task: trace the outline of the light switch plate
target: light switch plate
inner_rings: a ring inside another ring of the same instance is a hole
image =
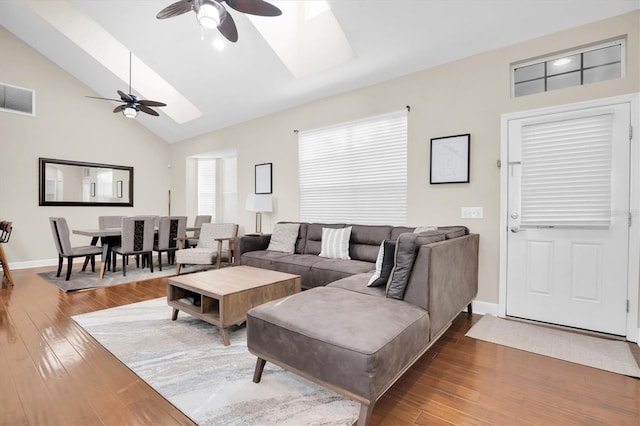
[[[482,219],[483,217],[483,207],[462,207],[461,210],[461,218],[466,219]]]

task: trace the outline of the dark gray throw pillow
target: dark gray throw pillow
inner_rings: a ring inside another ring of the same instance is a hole
[[[392,270],[394,265],[395,256],[395,252],[396,240],[384,240],[383,245],[383,255],[382,266],[380,276],[367,286],[374,287],[386,285],[389,279]]]
[[[399,236],[396,244],[395,257],[395,262],[386,289],[386,297],[402,300],[404,296],[409,280],[417,252],[421,245],[445,240],[445,236],[443,232],[437,231],[428,231],[419,234],[411,233],[404,233]]]

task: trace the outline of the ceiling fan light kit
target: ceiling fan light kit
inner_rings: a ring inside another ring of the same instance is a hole
[[[198,23],[205,28],[210,29],[216,28],[226,17],[227,13],[223,6],[214,0],[203,0],[199,5],[194,4],[194,9],[196,9],[196,15]]]
[[[122,111],[124,116],[128,118],[136,118],[138,114],[138,111],[134,108],[130,106],[126,106],[128,107],[125,107],[123,111]]]

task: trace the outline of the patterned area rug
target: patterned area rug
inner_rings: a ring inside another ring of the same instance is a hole
[[[39,276],[66,292],[87,289],[105,287],[133,282],[165,277],[176,275],[176,270],[175,265],[164,265],[161,272],[154,264],[154,273],[150,272],[149,268],[136,268],[135,264],[127,268],[127,275],[123,276],[121,267],[118,267],[116,272],[107,271],[103,279],[99,279],[99,264],[96,265],[96,272],[92,272],[89,265],[85,271],[81,271],[81,264],[75,264],[69,281],[65,281],[66,271],[66,265],[65,263],[60,277],[56,277],[57,269],[49,271],[38,273]],[[209,267],[192,265],[183,267],[181,274],[207,269]]]
[[[224,347],[218,328],[181,312],[175,322],[170,320],[172,308],[167,305],[165,297],[152,300],[76,316],[72,318],[107,349],[170,402],[199,425],[352,425],[358,418],[359,404],[267,362],[259,385],[252,382],[256,357],[249,353],[246,344],[246,328],[229,328],[230,346]]]
[[[589,336],[568,331],[511,320],[502,319],[489,315],[485,315],[467,332],[466,336],[534,353],[633,377],[640,377],[640,369],[631,351],[627,342]]]

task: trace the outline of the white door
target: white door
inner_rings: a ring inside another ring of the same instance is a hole
[[[628,104],[616,105],[508,121],[508,183],[507,282],[506,315],[619,335],[626,335],[629,219],[629,151],[630,108]]]

